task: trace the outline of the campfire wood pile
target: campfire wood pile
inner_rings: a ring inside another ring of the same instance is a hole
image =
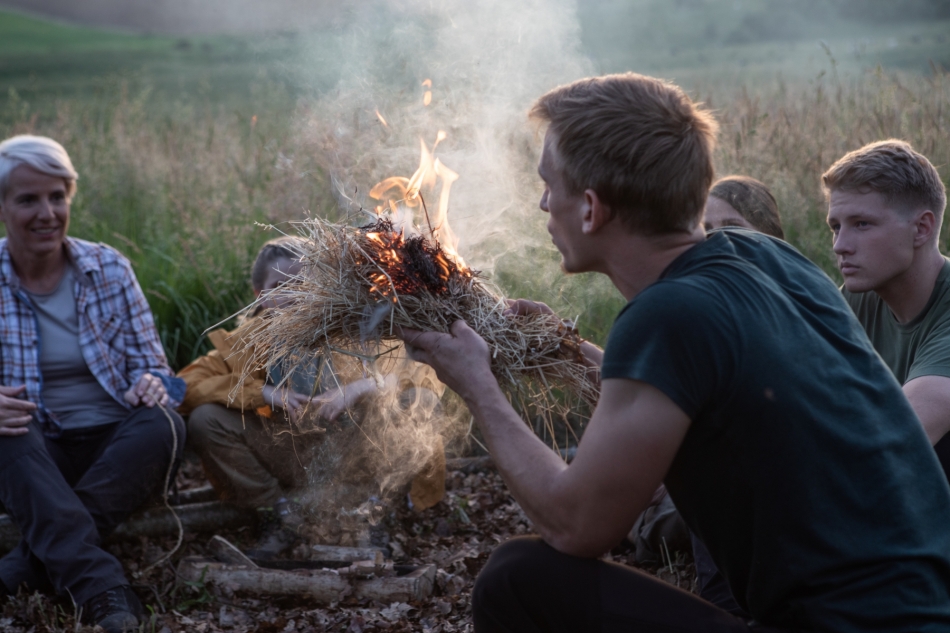
[[[488,460],[451,461],[445,501],[420,514],[400,504],[391,506],[383,523],[392,538],[389,544],[395,563],[411,566],[434,565],[435,577],[431,595],[426,599],[405,601],[358,600],[352,595],[335,604],[319,605],[307,596],[259,596],[237,590],[232,586],[176,577],[179,563],[189,557],[217,557],[217,552],[208,545],[208,535],[187,534],[183,548],[170,564],[151,570],[143,576],[134,575],[174,545],[175,535],[170,533],[163,538],[143,537],[112,542],[108,547],[122,562],[137,594],[156,613],[143,630],[159,633],[197,632],[202,633],[278,633],[282,631],[336,631],[352,633],[403,633],[423,631],[431,633],[458,633],[471,631],[471,590],[476,576],[495,547],[512,536],[531,533],[530,525],[495,471],[485,469]],[[38,595],[24,595],[0,604],[0,631],[7,633],[47,632],[52,633],[94,633],[92,628],[75,624],[75,612],[68,600],[57,601]],[[688,590],[693,589],[694,573],[685,556],[674,553],[672,566],[645,570]],[[256,532],[250,528],[224,530],[222,535],[239,548],[248,548],[255,542]],[[183,486],[204,486],[199,465],[186,463],[178,482]],[[620,546],[607,557],[620,563],[632,563],[632,548]]]
[[[249,558],[239,549],[221,536],[215,535],[207,547],[213,557],[187,557],[178,565],[178,576],[186,581],[206,583],[260,596],[276,596],[295,595],[309,598],[315,605],[329,605],[350,598],[359,601],[376,601],[382,603],[421,601],[431,596],[437,569],[432,565],[397,565],[385,559],[381,549],[343,547],[320,545],[314,547],[311,552],[315,557],[307,560],[256,561]]]
[[[279,296],[284,307],[270,311],[259,328],[244,339],[253,356],[245,371],[280,363],[292,367],[310,362],[315,353],[345,352],[363,357],[370,353],[389,352],[400,327],[448,333],[454,321],[464,320],[489,343],[492,371],[528,420],[539,414],[548,420],[563,419],[569,411],[578,412],[578,404],[595,405],[600,388],[580,359],[580,339],[575,329],[552,314],[506,315],[507,303],[496,288],[448,252],[434,239],[420,235],[406,237],[390,220],[383,216],[372,224],[356,228],[313,218],[296,224],[303,238],[301,257],[305,268],[297,277],[260,299]]]

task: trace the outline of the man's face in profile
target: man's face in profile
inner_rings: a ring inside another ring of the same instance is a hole
[[[583,194],[574,194],[569,192],[557,146],[557,135],[549,130],[546,134],[538,171],[545,185],[539,205],[541,209],[549,214],[547,228],[554,244],[562,256],[561,266],[564,271],[569,273],[585,271],[578,241],[582,235],[582,216],[585,199]]]

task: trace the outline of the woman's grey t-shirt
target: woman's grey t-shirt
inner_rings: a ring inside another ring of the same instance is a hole
[[[37,317],[40,337],[40,370],[43,381],[42,388],[43,405],[59,420],[64,430],[91,427],[118,422],[128,416],[129,411],[106,392],[89,369],[80,349],[78,317],[73,289],[76,281],[76,273],[72,266],[68,266],[57,288],[50,294],[28,293]]]

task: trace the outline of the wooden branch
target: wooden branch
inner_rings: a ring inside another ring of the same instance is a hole
[[[219,535],[214,535],[208,544],[208,548],[212,555],[218,560],[225,563],[239,565],[243,565],[249,568],[255,568],[258,566],[237,547]]]
[[[178,566],[178,576],[186,581],[201,582],[230,588],[235,591],[245,591],[259,595],[297,595],[308,596],[317,603],[326,604],[340,601],[352,593],[352,584],[335,570],[277,570],[222,563],[209,558],[187,557]]]
[[[384,554],[381,549],[373,547],[347,547],[318,544],[314,544],[309,547],[308,558],[311,560],[331,562],[342,562],[373,561],[380,564],[384,561]]]
[[[354,595],[359,600],[367,599],[376,601],[387,605],[396,602],[408,602],[416,600],[423,600],[431,596],[436,574],[436,565],[423,565],[405,575],[389,577],[367,579],[356,583]]]
[[[191,533],[203,533],[214,532],[223,528],[232,528],[251,524],[255,519],[255,512],[227,505],[219,501],[201,502],[173,507],[181,520],[184,530]],[[134,514],[125,522],[118,527],[111,538],[124,539],[131,539],[143,536],[150,537],[171,536],[177,534],[177,525],[172,515],[166,508],[152,506]],[[0,553],[6,553],[15,547],[20,539],[19,530],[8,515],[0,515]]]
[[[301,569],[287,570],[222,563],[209,558],[189,557],[182,560],[178,568],[178,576],[187,581],[202,582],[228,588],[233,591],[262,596],[291,595],[306,596],[319,604],[328,604],[352,597],[358,600],[373,600],[386,604],[424,599],[430,596],[434,585],[436,570],[435,565],[427,565],[412,569],[401,575],[391,563],[379,567],[373,560],[341,569]]]

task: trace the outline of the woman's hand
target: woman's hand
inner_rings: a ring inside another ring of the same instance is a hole
[[[17,397],[25,392],[26,386],[22,385],[18,387],[10,387],[0,386],[0,436],[16,436],[23,435],[29,432],[28,426],[32,418],[32,412],[37,408],[35,403]]]
[[[137,383],[124,394],[124,398],[132,407],[143,406],[151,408],[157,404],[163,406],[167,404],[169,398],[163,383],[158,377],[146,372],[140,378]]]

